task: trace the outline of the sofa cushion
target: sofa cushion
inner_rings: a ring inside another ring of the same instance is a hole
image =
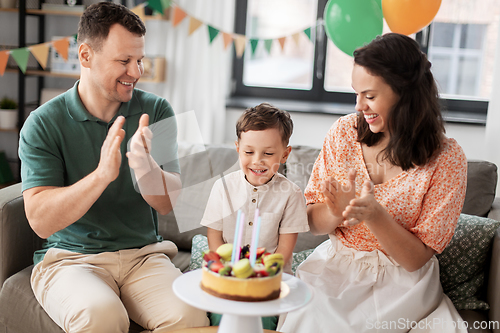
[[[173,211],[166,215],[159,217],[159,232],[164,238],[172,241],[178,246],[179,250],[190,250],[193,236],[201,233],[206,234],[206,228],[199,225],[202,218],[212,187],[215,182],[221,175],[235,171],[239,169],[238,158],[234,145],[197,145],[181,142],[179,142],[178,154],[181,171],[181,179],[183,186],[182,192],[178,198]]]
[[[289,157],[286,163],[286,177],[291,181],[300,187],[303,193],[308,182],[315,162],[321,149],[305,146],[293,146]]]
[[[493,163],[485,161],[478,161],[470,160],[468,162],[466,195],[462,213],[486,217],[490,209],[495,198],[496,187],[497,183],[497,166]]]
[[[195,235],[192,240],[191,256],[190,263],[188,271],[199,269],[202,267],[203,257],[203,253],[208,250],[208,241],[206,235]]]
[[[297,269],[300,264],[315,250],[313,249],[306,249],[308,250],[304,250],[297,253],[293,253],[292,268],[292,272],[294,276],[295,274]]]
[[[63,331],[48,315],[38,302],[35,297],[31,288],[30,279],[33,266],[32,265],[13,275],[5,281],[4,285],[0,291],[0,322],[5,328],[7,332],[48,332],[55,333]],[[131,320],[129,329],[129,333],[138,333],[145,330],[140,326]]]
[[[2,190],[0,198],[0,254],[1,258],[0,263],[0,287],[7,278],[26,267],[33,264],[33,255],[34,251],[40,249],[43,241],[35,234],[29,225],[24,212],[24,203],[21,191],[21,183],[18,183]]]
[[[8,332],[64,332],[47,314],[37,301],[30,286],[30,278],[33,265],[31,265],[6,280],[0,292],[0,322],[7,327]]]
[[[500,224],[500,222],[495,220],[465,214],[461,214],[459,218],[455,233],[451,241],[441,254],[436,255],[439,261],[440,271],[440,277],[443,289],[458,310],[486,310],[490,308],[483,298],[481,294],[487,267],[486,261],[489,255],[494,235],[496,230]]]

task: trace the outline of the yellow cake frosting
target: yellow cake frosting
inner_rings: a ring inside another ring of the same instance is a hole
[[[222,276],[217,273],[210,271],[207,267],[203,267],[202,270],[201,289],[214,296],[226,299],[241,301],[247,301],[251,302],[271,300],[279,298],[282,276],[281,269],[278,274],[273,276],[261,277],[257,277],[242,279],[229,276]]]

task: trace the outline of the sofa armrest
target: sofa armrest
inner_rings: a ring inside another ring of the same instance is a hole
[[[33,264],[33,252],[41,247],[42,241],[32,230],[26,218],[24,208],[24,203],[21,190],[21,184],[19,183],[0,190],[0,287],[7,278],[28,266]]]
[[[490,210],[487,216],[487,217],[495,220],[500,221],[500,197],[496,197],[493,202]]]
[[[488,282],[487,297],[487,301],[490,306],[489,315],[489,320],[500,324],[500,227],[495,233],[493,244]],[[498,326],[493,328],[493,333],[500,333],[500,329]]]

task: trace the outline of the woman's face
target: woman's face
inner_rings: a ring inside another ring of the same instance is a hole
[[[388,133],[387,123],[391,111],[399,99],[399,97],[385,81],[379,76],[375,76],[368,72],[364,67],[355,64],[352,73],[352,86],[356,94],[356,104],[355,108],[358,112],[362,112],[367,123],[370,129],[373,133]]]

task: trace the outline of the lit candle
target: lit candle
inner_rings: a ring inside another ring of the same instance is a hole
[[[235,231],[233,241],[233,248],[232,253],[231,262],[234,263],[236,258],[236,243],[239,232],[240,219],[241,215],[241,210],[238,210],[237,218],[236,220],[235,227]]]
[[[241,242],[244,226],[244,221],[245,216],[244,213],[241,213],[241,217],[239,225],[239,229],[236,247],[235,262],[239,261],[240,257],[241,249]]]
[[[250,262],[252,267],[254,266],[256,258],[256,251],[258,240],[257,225],[259,217],[259,212],[258,207],[255,211],[254,222],[254,226],[252,234],[252,238],[250,246]]]

